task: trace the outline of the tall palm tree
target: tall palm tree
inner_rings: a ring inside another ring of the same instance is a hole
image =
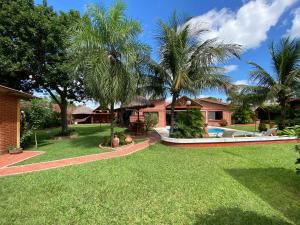
[[[259,102],[276,99],[280,106],[281,110],[281,120],[279,126],[280,129],[284,128],[286,124],[286,114],[288,102],[291,97],[296,95],[296,86],[299,81],[300,77],[300,41],[293,39],[288,38],[284,38],[277,44],[272,43],[270,47],[270,53],[272,61],[272,65],[274,72],[273,76],[269,73],[259,65],[253,62],[248,63],[253,66],[253,70],[250,73],[250,77],[253,81],[257,83],[257,86],[251,87],[246,88],[246,92],[252,94]],[[257,93],[257,97],[255,97]]]
[[[195,95],[204,89],[212,89],[225,90],[230,84],[230,80],[218,66],[232,56],[239,57],[241,50],[241,46],[234,44],[225,44],[220,42],[216,39],[211,39],[199,42],[199,38],[206,30],[199,30],[196,35],[192,31],[187,21],[180,20],[174,11],[169,23],[165,23],[162,21],[159,22],[160,28],[160,32],[157,38],[160,46],[159,51],[160,60],[159,63],[152,62],[150,66],[153,72],[151,90],[156,94],[160,94],[165,96],[169,93],[172,97],[171,110],[171,123],[170,134],[174,129],[174,111],[177,98],[183,93],[191,94]]]
[[[77,69],[82,71],[86,87],[92,98],[98,101],[102,105],[110,105],[111,119],[111,139],[113,138],[114,128],[114,105],[120,101],[124,101],[124,97],[129,98],[134,95],[137,84],[138,76],[135,71],[137,58],[140,53],[147,51],[147,47],[138,41],[137,37],[142,31],[139,22],[127,18],[125,14],[126,6],[124,2],[120,1],[116,1],[108,10],[95,4],[87,6],[87,11],[83,19],[73,28],[71,37],[72,43],[70,50],[77,58],[76,63]],[[126,89],[126,95],[124,92]]]

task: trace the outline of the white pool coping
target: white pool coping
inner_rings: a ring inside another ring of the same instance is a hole
[[[297,137],[285,136],[265,136],[245,137],[231,137],[221,138],[223,137],[217,138],[218,137],[214,138],[213,137],[207,138],[170,138],[169,135],[167,128],[157,128],[155,129],[160,136],[162,141],[171,143],[182,144],[187,144],[208,143],[223,143],[244,142],[254,142],[275,141],[297,140],[298,138]],[[234,129],[219,127],[208,127],[211,128],[218,128],[226,130],[236,130]],[[247,133],[253,133],[251,132],[244,132]]]

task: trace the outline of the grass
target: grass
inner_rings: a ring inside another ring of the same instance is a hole
[[[44,151],[44,154],[27,160],[20,163],[18,165],[47,161],[79,156],[98,153],[106,151],[105,149],[101,149],[97,146],[101,143],[101,138],[110,134],[109,125],[89,124],[85,125],[76,125],[72,126],[75,130],[79,137],[74,139],[56,140],[53,139],[54,136],[60,132],[60,128],[54,128],[50,129],[42,130],[38,132],[38,151]],[[125,128],[116,128],[116,131],[123,131]],[[34,145],[27,149],[35,150]]]
[[[46,171],[10,177],[0,178],[0,224],[140,224],[162,224],[253,225],[277,225],[300,224],[300,176],[296,176],[294,162],[297,155],[293,150],[294,144],[257,145],[238,147],[229,147],[190,149],[182,149],[156,144],[146,150],[124,157]]]
[[[248,125],[234,124],[236,125],[227,126],[227,128],[229,128],[239,130],[250,132],[255,132],[255,126],[253,125]],[[258,127],[257,126],[256,131],[258,131]]]

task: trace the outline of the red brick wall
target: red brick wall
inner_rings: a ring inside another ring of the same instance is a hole
[[[143,109],[140,110],[140,115],[143,115],[144,112],[154,112],[158,113],[158,125],[157,123],[156,127],[165,127],[166,125],[166,104],[164,100],[158,100],[154,102],[154,107],[151,107]]]
[[[220,121],[216,120],[209,120],[208,117],[208,112],[211,111],[223,111],[223,119],[225,119],[228,123],[228,125],[231,125],[231,117],[232,113],[229,108],[229,106],[225,105],[217,104],[204,101],[198,101],[203,107],[201,110],[204,116],[206,114],[206,110],[207,112],[206,121],[204,122],[208,123],[209,126],[220,126]]]
[[[3,153],[7,152],[7,147],[12,146],[17,147],[18,143],[17,133],[18,131],[18,101],[19,101],[16,97],[5,95],[0,95],[0,154]]]

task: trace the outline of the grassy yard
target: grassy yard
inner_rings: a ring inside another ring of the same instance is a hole
[[[258,129],[258,128],[257,126],[255,131],[255,126],[253,125],[249,125],[237,124],[233,124],[235,125],[227,126],[227,128],[229,128],[239,130],[241,130],[251,132],[259,132]],[[269,124],[266,124],[267,128],[269,128]]]
[[[251,132],[255,132],[255,126],[253,125],[248,125],[234,124],[236,125],[227,126],[227,128],[235,129],[240,130]],[[256,128],[257,130],[259,129],[257,128]]]
[[[295,164],[296,154],[293,150],[294,144],[272,145],[258,145],[239,147],[227,147],[195,149],[179,149],[157,144],[147,149],[129,156],[74,166],[11,177],[0,178],[0,224],[139,224],[196,224],[219,225],[223,224],[234,225],[277,225],[300,224],[300,176],[295,175]]]
[[[42,151],[46,152],[42,155],[25,161],[18,164],[25,164],[37,162],[47,161],[66,158],[79,156],[84,155],[99,153],[104,151],[103,149],[99,149],[98,145],[99,145],[101,141],[101,137],[107,136],[110,134],[109,125],[88,124],[86,125],[75,125],[70,128],[75,128],[75,132],[78,134],[78,138],[73,139],[59,140],[54,140],[53,137],[60,132],[60,128],[55,128],[44,130],[38,131],[38,151]],[[116,131],[120,131],[124,130],[124,128],[116,128]],[[35,150],[34,146],[32,146],[27,149]]]

